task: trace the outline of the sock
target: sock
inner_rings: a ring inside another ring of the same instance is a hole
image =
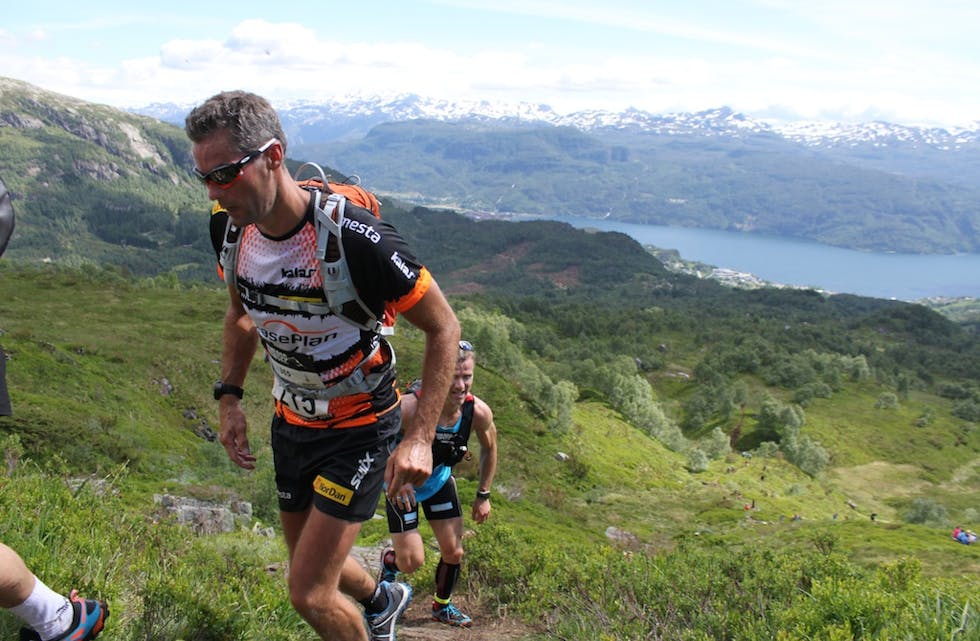
[[[364,608],[366,613],[375,614],[382,612],[388,605],[388,595],[386,591],[382,589],[380,584],[377,584],[374,593],[369,597],[359,601]]]
[[[23,620],[26,624],[37,632],[41,639],[48,640],[63,634],[72,624],[74,613],[74,609],[70,601],[65,597],[53,591],[35,576],[35,584],[32,592],[24,602],[10,609],[11,612]]]
[[[441,557],[435,573],[436,589],[435,602],[444,606],[449,603],[450,598],[460,573],[461,564],[451,564],[445,563]]]

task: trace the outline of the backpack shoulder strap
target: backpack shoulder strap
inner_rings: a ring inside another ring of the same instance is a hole
[[[337,191],[330,191],[323,169],[313,163],[306,163],[297,170],[296,177],[307,167],[313,167],[320,177],[296,182],[313,192],[314,218],[317,245],[316,254],[320,264],[325,303],[302,301],[279,297],[238,287],[236,271],[241,231],[231,220],[218,202],[213,206],[210,227],[212,243],[219,259],[219,274],[226,283],[237,288],[241,297],[255,305],[266,304],[289,310],[317,314],[332,313],[361,329],[383,335],[393,334],[393,325],[385,322],[386,316],[379,318],[361,298],[354,285],[346,258],[342,238],[347,198],[339,192],[349,188],[359,190],[353,194],[360,200],[359,194],[365,194],[367,208],[378,216],[379,207],[373,194],[356,185],[339,185]],[[329,195],[323,199],[325,190]]]
[[[472,394],[468,394],[462,406],[461,412],[460,435],[462,442],[468,443],[471,431],[472,423],[474,415],[475,402]]]
[[[327,303],[336,315],[359,328],[376,333],[381,334],[384,326],[382,322],[364,302],[355,288],[346,257],[342,237],[346,197],[336,193],[329,194],[326,199],[326,207],[320,206],[322,191],[316,190],[314,198],[314,212],[317,244],[316,255],[320,262],[320,271]]]
[[[212,244],[217,254],[219,276],[230,286],[235,286],[237,281],[236,272],[240,235],[240,229],[235,225],[219,202],[215,202],[210,221],[210,231]]]

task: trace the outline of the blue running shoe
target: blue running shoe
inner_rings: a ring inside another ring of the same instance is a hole
[[[375,614],[365,614],[368,626],[371,641],[396,641],[395,625],[398,618],[408,606],[412,596],[412,590],[409,585],[397,582],[382,582],[381,586],[388,594],[388,605],[382,612]]]
[[[468,616],[460,611],[451,603],[442,606],[434,602],[432,616],[433,620],[452,626],[461,627],[470,627],[472,624],[472,619]]]
[[[102,632],[105,622],[109,615],[109,609],[104,601],[84,599],[79,598],[76,590],[72,590],[69,597],[73,610],[73,618],[72,623],[68,630],[50,641],[93,641]],[[40,636],[33,630],[26,628],[20,628],[20,641],[41,641]]]

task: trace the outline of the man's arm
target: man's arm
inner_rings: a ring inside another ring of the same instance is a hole
[[[406,483],[421,485],[432,473],[432,455],[431,448],[440,411],[447,396],[456,362],[460,332],[459,321],[434,280],[424,295],[414,306],[402,313],[405,319],[424,332],[425,340],[421,377],[424,382],[419,394],[414,416],[403,423],[403,439],[388,461],[385,477],[389,499]]]
[[[238,293],[230,288],[230,300],[224,320],[222,370],[222,382],[242,388],[258,343],[258,335],[253,322],[244,309]],[[219,400],[220,432],[219,440],[225,448],[230,459],[237,465],[246,469],[254,469],[255,458],[250,451],[247,433],[247,420],[238,398],[231,394],[225,394]]]
[[[475,398],[474,414],[472,426],[475,430],[480,443],[479,476],[478,492],[490,492],[497,464],[497,433],[491,410],[488,405],[479,398]],[[472,508],[472,517],[476,523],[482,523],[489,517],[491,509],[490,498],[482,499],[476,496]]]

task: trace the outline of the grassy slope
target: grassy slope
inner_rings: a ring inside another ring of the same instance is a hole
[[[89,278],[52,269],[23,272],[0,266],[0,345],[11,354],[7,373],[15,416],[0,419],[0,439],[18,433],[31,457],[57,476],[111,475],[125,465],[107,527],[122,537],[112,566],[90,584],[125,605],[163,581],[144,565],[184,567],[178,574],[212,591],[211,580],[225,581],[204,560],[188,569],[182,556],[233,560],[243,580],[284,556],[279,540],[257,543],[245,533],[205,540],[151,534],[147,527],[155,512],[151,494],[164,491],[203,498],[241,497],[254,502],[259,520],[274,522],[274,500],[266,434],[268,373],[259,360],[245,388],[261,470],[248,475],[230,466],[220,445],[193,435],[202,418],[214,428],[217,418],[209,386],[217,376],[224,294],[220,287],[180,290],[139,285],[105,274]],[[541,539],[603,543],[610,525],[625,530],[655,549],[670,549],[681,537],[719,537],[732,547],[800,545],[801,533],[834,530],[854,560],[868,564],[910,553],[922,560],[924,574],[956,576],[975,583],[980,567],[980,548],[951,544],[946,529],[903,524],[891,505],[910,496],[933,496],[959,514],[976,505],[979,485],[975,445],[948,465],[956,423],[941,411],[929,429],[909,426],[922,405],[936,400],[915,395],[898,410],[873,410],[878,390],[852,387],[807,409],[808,429],[832,451],[835,461],[824,483],[779,460],[730,455],[696,476],[685,469],[685,460],[635,430],[600,400],[583,400],[575,408],[573,429],[566,435],[551,434],[508,379],[481,366],[474,389],[492,405],[500,433],[500,463],[495,492],[495,520],[511,525],[530,544]],[[75,528],[87,528],[83,518],[61,523],[64,507],[37,505],[32,513],[13,514],[0,520],[0,539],[22,546],[28,559],[60,577],[75,570],[61,567],[49,548],[33,538],[53,521],[71,537]],[[421,352],[420,336],[409,327],[400,327],[395,338],[403,380],[416,376]],[[362,543],[376,543],[386,537],[382,520],[366,523]],[[475,464],[459,467],[463,496],[475,490]],[[255,577],[275,600],[282,584]],[[0,483],[0,504],[19,485]],[[287,608],[276,613],[298,629]],[[170,395],[161,394],[165,378],[174,389]],[[85,548],[70,548],[66,555],[85,554]],[[872,510],[881,515],[878,523],[866,518]]]

